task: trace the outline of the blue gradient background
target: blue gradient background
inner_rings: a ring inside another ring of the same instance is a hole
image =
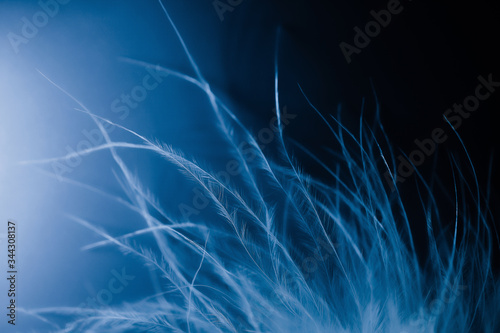
[[[112,101],[140,84],[148,71],[123,59],[131,58],[193,74],[180,44],[157,1],[73,1],[61,6],[57,15],[15,54],[6,36],[9,31],[20,33],[22,16],[29,17],[41,9],[35,1],[1,1],[0,5],[0,232],[3,244],[7,219],[18,223],[18,305],[27,311],[42,307],[77,306],[107,285],[113,271],[123,267],[136,277],[122,292],[114,296],[111,305],[137,300],[154,292],[149,274],[141,262],[109,247],[91,251],[80,251],[83,246],[102,239],[94,233],[67,218],[66,213],[86,219],[113,233],[122,234],[136,229],[144,222],[107,197],[50,176],[51,165],[22,165],[18,162],[62,156],[86,139],[81,130],[94,131],[97,127],[88,116],[73,109],[78,106],[37,72],[40,71],[82,102],[94,113],[168,144],[205,163],[213,170],[223,170],[229,149],[217,133],[208,101],[199,89],[171,77],[165,78],[123,121],[111,108]],[[426,135],[434,124],[441,125],[440,115],[449,105],[466,95],[476,76],[494,71],[492,58],[499,56],[476,38],[460,32],[450,35],[458,23],[445,15],[445,5],[435,6],[428,24],[424,27],[422,15],[429,11],[422,4],[412,3],[415,9],[398,17],[351,65],[347,65],[338,49],[338,42],[352,38],[352,27],[366,22],[369,9],[383,7],[385,2],[374,4],[315,1],[244,1],[220,21],[210,1],[164,1],[165,5],[204,75],[216,92],[228,105],[235,106],[242,122],[256,132],[273,118],[273,58],[277,25],[283,26],[280,63],[283,69],[282,102],[299,119],[286,128],[287,135],[319,153],[332,140],[320,126],[321,120],[312,116],[297,86],[298,82],[320,110],[333,113],[338,103],[343,103],[346,110],[344,121],[348,125],[357,123],[362,97],[367,97],[367,111],[373,106],[372,83],[381,101],[382,119],[391,139],[404,150],[411,151],[413,139]],[[192,195],[176,168],[150,154],[120,151],[120,156],[133,165],[132,170],[161,203],[175,211],[179,203],[190,202]],[[494,96],[467,122],[462,134],[479,166],[487,165],[490,151],[498,138],[492,118],[500,97]],[[98,188],[109,194],[123,196],[122,191],[112,172],[118,170],[107,150],[82,157],[82,163],[64,176],[72,180]],[[0,327],[1,332],[45,332],[51,327],[19,310],[15,329],[7,327],[2,309]],[[316,177],[325,177],[324,172],[297,152],[301,165]],[[467,48],[458,56],[456,52],[469,38],[485,49]],[[0,308],[4,309],[6,282],[0,279]],[[111,135],[115,141],[132,139],[116,129]],[[453,151],[460,143],[449,141],[444,148]],[[2,272],[6,260],[3,245],[0,251]],[[492,31],[476,26],[477,31]],[[477,12],[485,15],[477,4]],[[447,42],[439,43],[443,35]]]

